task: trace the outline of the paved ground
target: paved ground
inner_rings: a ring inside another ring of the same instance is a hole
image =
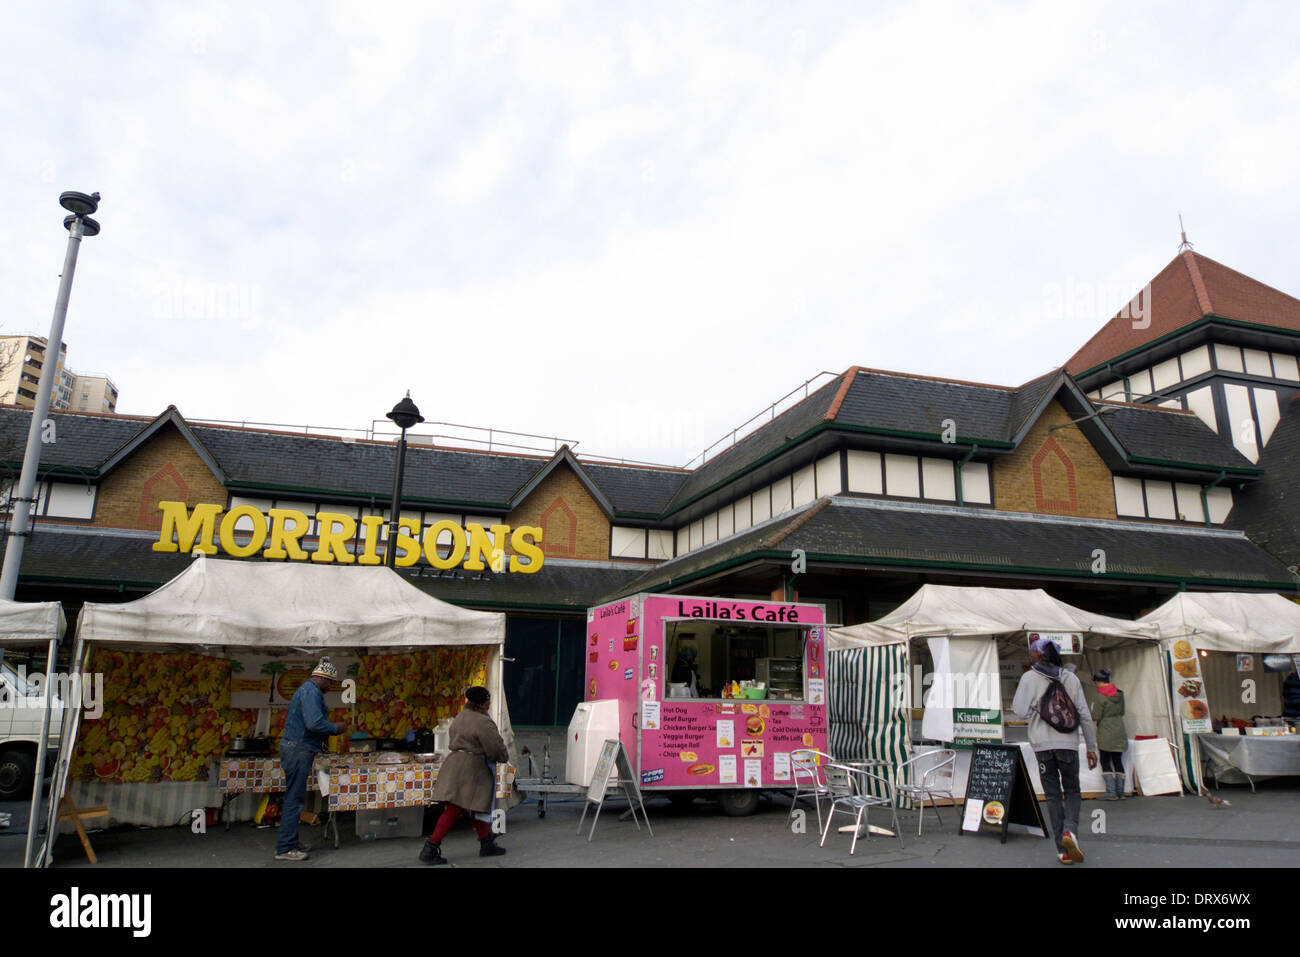
[[[648,807],[653,836],[618,817],[623,804],[608,802],[591,843],[576,832],[583,805],[577,801],[551,802],[545,819],[538,818],[536,803],[528,802],[509,812],[507,833],[500,841],[511,852],[503,858],[479,859],[476,842],[467,826],[460,827],[444,843],[444,854],[458,867],[814,867],[1048,867],[1060,870],[1047,840],[1013,834],[1003,846],[991,835],[957,837],[954,812],[945,810],[941,828],[927,811],[926,834],[916,838],[916,812],[900,812],[904,843],[877,834],[860,841],[855,856],[848,855],[850,836],[832,831],[824,848],[819,847],[814,812],[806,833],[793,833],[787,821],[788,802],[776,797],[750,818],[728,818],[709,801],[678,808],[656,797]],[[1300,806],[1300,782],[1265,782],[1255,795],[1247,788],[1223,789],[1232,806],[1215,811],[1204,799],[1172,797],[1084,803],[1082,838],[1088,867],[1234,868],[1300,866],[1300,835],[1294,826]],[[304,828],[304,839],[320,847],[304,865],[272,861],[274,831],[241,825],[197,835],[184,828],[100,832],[91,838],[103,867],[247,867],[298,868],[418,867],[419,838],[362,841],[355,836],[350,817],[344,816],[339,849],[326,842],[323,828]],[[13,829],[0,832],[0,866],[20,865],[24,831],[16,813]],[[74,837],[63,836],[56,848],[56,865],[61,868],[89,867]],[[1103,810],[1105,833],[1091,833],[1093,811]],[[886,816],[876,810],[873,823],[886,823]],[[1,810],[22,810],[22,805],[5,805]]]
[[[957,836],[955,810],[944,809],[942,827],[928,810],[924,837],[916,837],[917,812],[899,812],[903,840],[877,835],[859,841],[856,855],[849,855],[850,836],[833,831],[819,848],[816,815],[809,807],[804,833],[796,833],[787,822],[788,800],[776,795],[750,818],[729,818],[712,802],[701,800],[682,808],[656,797],[647,804],[654,837],[619,817],[625,802],[609,800],[591,841],[576,833],[584,803],[575,799],[550,801],[544,820],[531,800],[509,812],[503,844],[510,852],[503,858],[479,859],[473,833],[463,824],[444,843],[444,854],[459,868],[564,867],[843,867],[856,868],[1045,867],[1062,870],[1048,841],[1014,833],[1003,846],[993,835]],[[1257,793],[1244,786],[1221,789],[1232,806],[1216,810],[1204,799],[1188,797],[1132,798],[1118,803],[1084,801],[1080,832],[1088,867],[1229,868],[1233,867],[1300,867],[1300,778],[1262,782]],[[358,840],[351,815],[343,815],[338,850],[319,827],[303,829],[304,839],[319,848],[304,865],[272,861],[275,831],[239,824],[195,836],[186,828],[127,830],[94,833],[91,840],[104,867],[262,867],[287,868],[416,867],[421,838]],[[27,815],[27,802],[0,803],[0,810],[13,814],[12,827],[0,831],[0,867],[21,866]],[[563,729],[522,730],[518,742],[536,752],[538,764],[549,732],[553,770],[563,771]],[[75,838],[64,835],[56,846],[57,867],[89,867]],[[876,824],[887,824],[887,813],[875,809],[870,820]]]

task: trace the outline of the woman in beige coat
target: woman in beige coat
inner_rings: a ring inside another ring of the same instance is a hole
[[[420,861],[436,865],[448,863],[440,851],[441,842],[463,812],[488,815],[493,808],[496,785],[493,762],[509,761],[508,750],[495,724],[487,714],[491,693],[477,685],[466,690],[466,705],[450,725],[449,740],[450,753],[442,763],[433,795],[434,802],[446,802],[447,806],[421,851]],[[498,846],[488,824],[474,817],[472,823],[480,842],[480,857],[505,855],[505,849]]]

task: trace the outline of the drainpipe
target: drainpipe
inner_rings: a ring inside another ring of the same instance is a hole
[[[1208,492],[1220,484],[1226,477],[1226,471],[1221,471],[1218,477],[1211,484],[1202,486],[1200,495],[1206,527],[1212,527],[1212,523],[1208,507]]]
[[[957,503],[958,507],[964,506],[964,491],[962,477],[962,469],[972,458],[978,449],[978,443],[974,443],[964,458],[959,461],[956,466],[956,483]]]

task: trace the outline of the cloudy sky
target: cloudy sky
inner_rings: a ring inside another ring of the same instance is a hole
[[[1197,251],[1299,296],[1300,6],[1288,3],[1018,4],[700,3],[340,4],[26,4],[5,0],[0,47],[0,278],[5,294],[0,333],[47,333],[66,241],[56,196],[64,189],[102,192],[101,235],[83,243],[65,335],[73,370],[108,374],[121,390],[120,412],[153,415],[174,403],[187,417],[366,428],[408,390],[428,419],[577,439],[579,452],[680,464],[808,378],[855,364],[1015,386],[1059,365],[1177,252],[1179,212]]]

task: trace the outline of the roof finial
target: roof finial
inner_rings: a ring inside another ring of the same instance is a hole
[[[1188,241],[1182,219],[1181,212],[1179,216],[1181,238],[1181,242],[1178,248],[1179,252],[1191,250],[1193,247],[1192,243]]]

